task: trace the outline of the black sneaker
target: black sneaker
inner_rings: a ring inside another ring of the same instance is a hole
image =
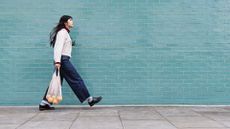
[[[49,110],[55,110],[55,108],[50,106],[47,104],[45,105],[39,105],[39,109],[40,111]]]
[[[91,107],[102,100],[102,97],[100,96],[98,97],[93,97],[93,99],[90,103],[89,101],[88,103]]]

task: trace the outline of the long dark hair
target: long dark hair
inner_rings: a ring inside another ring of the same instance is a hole
[[[59,31],[64,28],[65,28],[65,23],[70,19],[72,19],[72,17],[68,15],[64,15],[60,18],[59,22],[56,27],[54,27],[50,33],[50,46],[54,47],[56,39],[56,38],[58,31]]]

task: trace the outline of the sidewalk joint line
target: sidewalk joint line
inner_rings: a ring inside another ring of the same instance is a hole
[[[37,116],[39,116],[37,115],[41,113],[37,112],[36,114],[24,122],[20,124],[20,125],[15,128],[16,129],[17,129],[22,126],[24,125],[33,119]]]
[[[173,126],[177,129],[178,129],[176,125],[175,125],[165,117],[159,112],[158,113],[157,109],[154,108],[154,109],[156,112],[157,113],[162,117]]]
[[[69,128],[70,129],[71,129],[74,123],[80,116],[80,111],[79,113],[78,111],[77,116],[72,122]]]
[[[124,129],[124,124],[120,115],[120,111],[118,109],[118,113],[117,111],[119,119],[121,123],[123,129]]]

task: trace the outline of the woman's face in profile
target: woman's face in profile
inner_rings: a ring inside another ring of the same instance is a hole
[[[73,21],[71,17],[69,20],[68,18],[67,25],[68,26],[72,28],[74,25],[73,26]]]

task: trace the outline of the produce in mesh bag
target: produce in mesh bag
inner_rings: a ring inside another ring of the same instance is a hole
[[[48,102],[55,104],[58,104],[62,99],[62,93],[61,86],[60,73],[58,69],[55,69],[57,70],[53,73],[52,78],[50,82],[49,88],[47,94],[46,99],[47,97]]]

